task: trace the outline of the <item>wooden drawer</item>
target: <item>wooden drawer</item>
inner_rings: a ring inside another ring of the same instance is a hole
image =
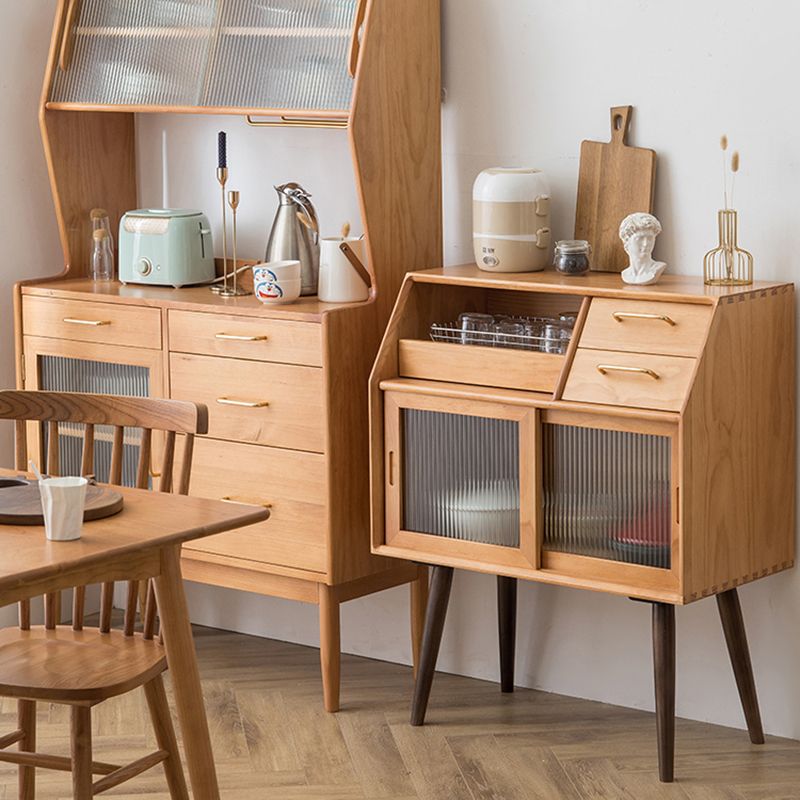
[[[472,346],[409,339],[399,341],[399,377],[423,379],[553,393],[565,363],[565,356],[554,354],[499,348]]]
[[[568,378],[563,396],[563,400],[625,406],[671,411],[681,411],[694,373],[696,359],[645,354],[622,353],[599,350],[578,349]]]
[[[108,344],[112,344],[151,349],[162,349],[161,310],[146,307],[44,297],[24,296],[23,301],[23,327],[25,335]]]
[[[580,347],[597,349],[694,357],[698,357],[704,345],[712,313],[711,306],[692,304],[597,298],[592,301],[580,341]]]
[[[245,360],[172,353],[170,357],[171,398],[204,403],[209,407],[209,435],[214,438],[316,452],[325,452],[325,410],[322,369],[278,364],[266,364]]]
[[[170,351],[312,366],[322,366],[321,325],[317,324],[185,311],[170,310],[168,314],[169,346]]]
[[[185,545],[185,549],[265,563],[274,564],[323,573],[327,570],[326,458],[321,455],[203,439],[198,439],[195,446],[190,494],[194,496],[270,505],[271,515],[268,521]]]

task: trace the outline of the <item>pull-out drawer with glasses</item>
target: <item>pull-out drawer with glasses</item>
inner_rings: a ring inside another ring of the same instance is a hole
[[[398,333],[398,375],[406,378],[519,389],[553,394],[566,365],[576,323],[588,301],[579,296],[559,298],[536,292],[510,294],[502,291],[460,287],[456,290],[407,283],[408,303],[419,300],[415,315],[406,319]]]
[[[185,354],[170,353],[170,378],[172,399],[191,399],[209,407],[209,436],[213,438],[322,453],[325,448],[325,413],[323,370],[319,368]]]

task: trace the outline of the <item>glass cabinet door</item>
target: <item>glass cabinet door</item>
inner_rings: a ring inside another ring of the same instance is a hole
[[[357,0],[272,0],[265,2],[250,0],[227,0],[222,7],[221,22],[213,56],[207,93],[202,104],[211,107],[230,107],[248,109],[319,110],[350,110],[354,82],[348,71],[348,58],[355,21]]]
[[[546,416],[542,426],[543,520],[543,548],[546,553],[562,553],[667,570],[673,567],[674,478],[673,467],[675,447],[673,435],[666,429],[663,434],[591,426],[588,416],[584,425],[562,424],[550,420],[558,417]]]
[[[148,106],[194,106],[201,102],[212,35],[216,25],[218,0],[149,0],[142,2],[127,0],[71,0],[79,9],[69,29],[64,32],[59,62],[54,75],[50,101],[99,105]]]
[[[482,560],[489,564],[533,567],[536,555],[533,507],[536,481],[536,411],[528,408],[514,408],[497,404],[388,393],[385,399],[387,471],[387,543],[437,554],[449,554]]]
[[[143,107],[164,106],[278,110],[287,111],[349,111],[354,83],[348,68],[358,0],[71,0],[73,12],[68,14],[50,97],[50,102]]]
[[[44,391],[106,394],[137,397],[162,396],[161,352],[106,345],[91,345],[25,337],[26,388]],[[61,475],[80,475],[84,426],[62,422],[59,426],[59,448]],[[114,428],[98,425],[95,430],[94,451],[95,474],[99,482],[107,481],[110,469]],[[140,430],[126,429],[123,450],[123,485],[135,486],[140,444]],[[48,426],[29,423],[29,453],[39,453],[40,464],[44,463],[42,453],[47,452]],[[154,432],[153,452],[161,455],[160,433]],[[153,473],[157,478],[157,465],[153,464]]]

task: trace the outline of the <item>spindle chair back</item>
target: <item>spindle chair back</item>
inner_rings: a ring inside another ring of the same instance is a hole
[[[110,468],[107,483],[121,486],[126,429],[139,430],[139,453],[135,488],[150,489],[154,431],[165,435],[157,491],[188,494],[195,435],[208,432],[208,411],[204,405],[168,400],[73,393],[0,390],[0,420],[12,420],[15,424],[15,469],[28,471],[27,425],[34,422],[47,427],[47,437],[41,436],[40,464],[47,465],[42,471],[51,476],[60,476],[60,425],[69,425],[69,435],[75,435],[75,426],[84,426],[80,475],[95,477],[95,444],[97,428],[108,425],[113,429]],[[154,755],[107,775],[95,784],[97,794],[158,763],[163,761],[172,797],[187,797],[160,675],[166,664],[160,660],[136,683],[145,687],[161,749],[157,760]],[[157,633],[157,612],[153,581],[129,581],[121,634],[130,642],[135,637],[151,643]],[[33,798],[33,769],[37,766],[69,770],[69,759],[4,752],[4,737],[0,738],[0,760],[20,764],[20,797]],[[19,746],[31,741],[31,729],[35,729],[35,701],[43,698],[41,685],[26,695],[25,688],[14,684],[14,696],[19,698]],[[98,633],[111,636],[114,582],[101,584]],[[72,608],[72,630],[80,637],[84,631],[87,587],[81,584],[73,589]],[[61,592],[53,592],[44,596],[44,630],[55,631],[59,627],[61,612]],[[31,601],[25,600],[19,604],[20,636],[31,633]],[[174,480],[177,437],[183,435],[184,447],[176,486]],[[73,703],[67,686],[62,702]],[[139,610],[141,614],[141,634],[135,632]],[[4,684],[0,677],[0,696]],[[89,708],[78,710],[88,715]]]

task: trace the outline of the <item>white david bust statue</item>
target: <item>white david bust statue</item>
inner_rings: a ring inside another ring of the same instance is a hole
[[[619,234],[629,258],[629,267],[622,272],[622,280],[629,284],[642,285],[650,285],[655,283],[659,280],[667,265],[663,262],[654,261],[652,255],[658,235],[662,232],[662,227],[658,219],[649,213],[639,212],[630,215],[623,220],[621,224]]]

